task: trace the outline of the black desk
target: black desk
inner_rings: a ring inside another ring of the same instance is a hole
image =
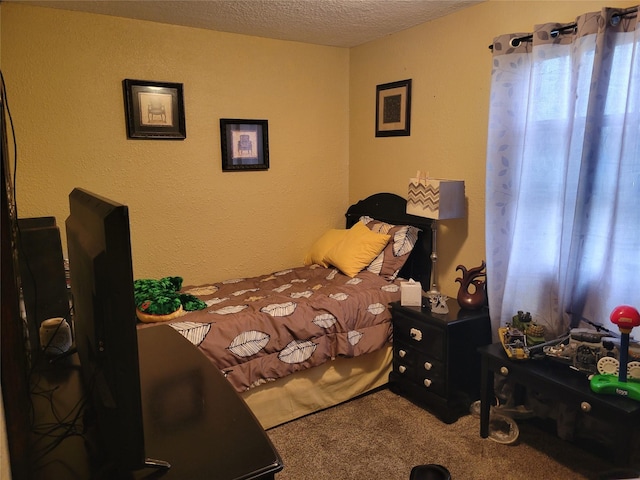
[[[272,479],[283,467],[281,459],[258,421],[227,380],[190,342],[166,324],[138,330],[139,358],[146,456],[169,462],[172,467],[166,471],[147,468],[133,472],[131,478],[140,479],[210,479],[225,480]],[[38,390],[55,390],[52,404],[59,416],[66,416],[66,411],[76,415],[83,394],[81,387],[77,355],[73,355],[67,365],[48,366],[37,374]],[[44,457],[33,478],[38,479],[89,479],[91,469],[81,436],[70,436]],[[50,407],[48,400],[36,398],[35,411],[38,422],[45,422]],[[47,449],[42,443],[48,439],[35,438],[33,443],[41,450]]]
[[[494,372],[507,376],[517,384],[533,389],[550,398],[561,402],[571,408],[608,422],[615,427],[617,434],[615,440],[613,463],[620,466],[630,465],[633,434],[640,429],[640,403],[630,399],[611,395],[597,394],[591,391],[587,376],[553,360],[548,359],[521,361],[512,361],[508,359],[501,344],[496,343],[478,348],[482,359],[481,409],[480,435],[484,438],[488,437],[490,408],[493,398]]]
[[[138,329],[139,356],[146,456],[167,461],[173,466],[161,478],[174,479],[268,479],[283,468],[282,461],[263,429],[244,402],[217,368],[183,336],[167,325]]]

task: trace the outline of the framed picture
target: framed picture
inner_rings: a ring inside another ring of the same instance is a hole
[[[269,170],[268,126],[268,120],[220,119],[222,166],[222,171],[265,170]]]
[[[123,85],[128,139],[158,139],[181,140],[186,138],[186,131],[183,92],[183,85],[179,83],[171,83],[125,79]]]
[[[377,85],[376,90],[376,116],[375,137],[402,136],[410,136],[410,130],[411,90],[412,79],[399,81],[385,84]]]

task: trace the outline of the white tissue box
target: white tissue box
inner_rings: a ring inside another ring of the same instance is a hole
[[[412,280],[401,282],[401,306],[422,306],[422,293],[421,284],[411,279]]]

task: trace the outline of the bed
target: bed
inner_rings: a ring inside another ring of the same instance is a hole
[[[379,193],[351,205],[346,213],[346,228],[327,231],[311,248],[303,265],[250,278],[240,278],[198,286],[184,286],[183,292],[196,296],[208,305],[204,309],[190,312],[167,322],[195,345],[220,369],[246,402],[262,425],[266,429],[340,403],[385,385],[392,365],[390,302],[400,300],[400,282],[411,277],[428,289],[429,282],[431,223],[428,219],[406,214],[406,200],[395,194]]]

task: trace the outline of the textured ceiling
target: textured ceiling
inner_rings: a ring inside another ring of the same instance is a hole
[[[65,0],[5,0],[47,7],[81,11],[227,32],[330,46],[351,47],[394,33],[479,3],[484,0]]]

